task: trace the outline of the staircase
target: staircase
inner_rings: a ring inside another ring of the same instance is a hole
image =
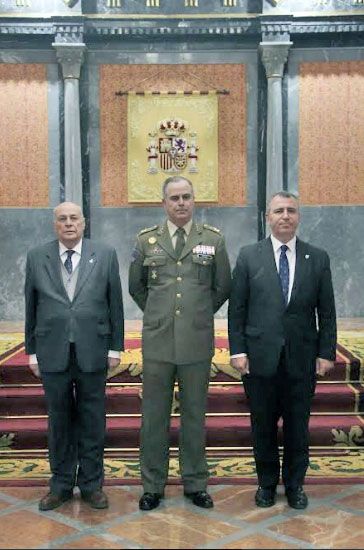
[[[328,377],[318,382],[310,422],[310,439],[311,455],[346,455],[352,451],[358,452],[364,450],[364,396],[363,369],[360,359],[341,344],[339,339],[335,367]],[[2,353],[0,364],[0,458],[29,457],[47,457],[47,416],[43,389],[38,379],[34,377],[27,365],[22,342]],[[225,457],[252,456],[250,421],[247,402],[238,374],[229,365],[226,331],[217,331],[216,336],[216,354],[212,362],[206,424],[208,458]],[[122,365],[115,370],[114,375],[107,384],[107,428],[105,456],[138,460],[139,434],[141,419],[140,411],[142,388],[141,377],[140,332],[129,332],[127,336],[126,351],[122,356]],[[176,386],[172,409],[171,432],[171,455],[175,456],[178,445],[179,410],[179,394]]]

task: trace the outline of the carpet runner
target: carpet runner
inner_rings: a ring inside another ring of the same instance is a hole
[[[314,480],[347,479],[364,481],[364,334],[359,331],[341,331],[339,335],[335,367],[328,377],[318,383],[310,421],[311,462],[308,477]],[[2,333],[0,337],[0,483],[28,481],[44,483],[49,475],[47,459],[47,419],[43,389],[28,367],[21,333]],[[238,373],[229,365],[228,345],[226,331],[216,331],[215,354],[212,362],[206,428],[209,467],[212,480],[245,482],[255,477],[251,446],[250,420],[246,399]],[[122,364],[114,370],[107,386],[106,479],[122,482],[133,480],[139,482],[139,466],[138,462],[142,370],[140,332],[128,332],[126,338],[126,350],[122,355]],[[178,482],[178,462],[176,458],[179,427],[179,394],[176,386],[172,408],[171,435],[171,464],[169,476],[172,482]]]

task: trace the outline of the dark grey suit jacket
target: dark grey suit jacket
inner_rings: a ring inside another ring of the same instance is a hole
[[[325,251],[297,239],[295,276],[290,300],[286,308],[275,261],[271,239],[269,238],[252,245],[243,247],[240,251],[233,274],[233,282],[228,311],[230,354],[248,353],[251,375],[271,376],[276,373],[282,348],[285,344],[291,375],[297,377],[314,372],[316,356],[330,360],[335,360],[336,338],[336,313],[329,258]]]
[[[122,293],[116,251],[107,245],[83,239],[78,278],[73,301],[69,299],[62,280],[58,239],[29,251],[27,258],[25,290],[25,348],[27,354],[36,354],[41,372],[60,372],[67,368],[68,362],[70,335],[75,343],[78,363],[81,370],[87,372],[101,370],[106,368],[108,350],[123,350],[124,334],[124,327]]]

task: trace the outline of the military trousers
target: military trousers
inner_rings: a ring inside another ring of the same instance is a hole
[[[210,361],[190,364],[176,365],[172,363],[148,361],[144,359],[143,367],[142,425],[141,429],[140,456],[141,473],[144,491],[163,494],[165,485],[168,479],[171,411],[173,399],[175,381],[178,381],[178,389],[180,420],[179,443],[179,461],[180,471],[185,492],[201,491],[206,489],[208,477],[208,470],[205,452],[205,420],[208,388],[210,375]]]

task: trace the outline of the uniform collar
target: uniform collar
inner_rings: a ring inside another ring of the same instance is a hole
[[[167,221],[167,225],[170,236],[173,237],[175,233],[178,228],[175,224],[168,219]],[[188,222],[183,226],[182,226],[185,231],[186,235],[188,236],[191,230],[193,221],[192,222],[192,219]]]

